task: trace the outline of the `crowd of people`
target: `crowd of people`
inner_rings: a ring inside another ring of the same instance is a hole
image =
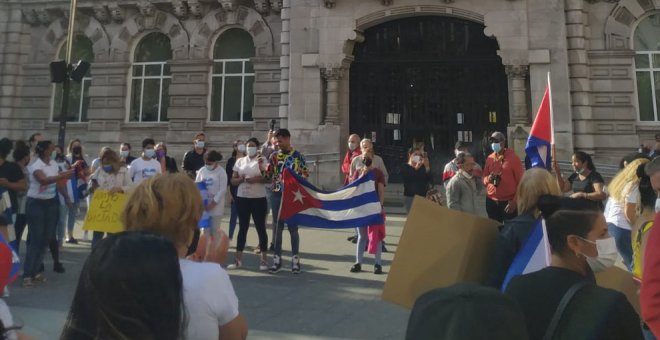
[[[8,193],[12,215],[0,217],[0,235],[18,255],[25,228],[28,232],[20,285],[27,288],[46,283],[44,259],[49,249],[56,274],[65,272],[59,253],[64,243],[78,244],[73,232],[82,206],[100,190],[129,196],[121,217],[125,231],[113,235],[93,230],[91,253],[84,265],[62,338],[246,339],[248,329],[227,271],[249,266],[274,274],[283,269],[283,229],[288,228],[291,244],[290,272],[298,275],[302,270],[298,226],[278,220],[284,187],[283,174],[287,168],[305,178],[309,172],[304,155],[293,147],[288,129],[270,130],[263,144],[256,138],[235,141],[224,170],[220,151],[208,148],[205,133],[197,133],[179,168],[164,144],[146,137],[139,155],[132,156],[130,143],[121,143],[117,149],[103,147],[94,159],[88,158],[79,139],[72,140],[65,150],[35,133],[27,142],[0,139],[0,188]],[[501,223],[491,274],[484,286],[463,285],[432,291],[420,297],[411,315],[408,331],[409,339],[440,338],[463,339],[457,333],[478,336],[479,329],[447,320],[453,307],[498,311],[488,320],[492,339],[655,339],[660,327],[660,238],[653,228],[660,188],[660,159],[644,153],[632,153],[621,160],[619,173],[607,184],[589,155],[577,150],[571,157],[572,172],[566,179],[554,157],[551,171],[541,168],[528,169],[508,145],[504,133],[494,131],[489,140],[492,152],[481,167],[464,142],[456,142],[454,156],[436,182],[432,175],[429,156],[422,147],[412,147],[401,170],[406,212],[410,212],[414,196],[426,196],[435,183],[445,185],[447,207],[477,215],[483,193],[488,217]],[[372,141],[351,134],[342,164],[343,185],[349,185],[363,176],[372,175],[385,221],[384,200],[389,174]],[[550,267],[505,281],[507,272],[540,218],[544,219],[552,257]],[[641,286],[642,318],[622,293],[597,286],[594,274],[612,267],[619,258]],[[355,226],[356,257],[349,272],[361,273],[366,249],[375,256],[373,274],[382,274],[385,225]],[[259,264],[243,264],[249,226],[254,225],[258,238]],[[0,323],[7,332],[13,332],[9,310],[0,302]],[[227,197],[229,201],[229,231],[221,229]],[[233,259],[226,259],[234,234],[238,235]],[[203,185],[207,196],[201,196],[199,184]],[[5,259],[0,256],[0,276]],[[272,224],[272,236],[268,235],[268,224]],[[204,217],[209,224],[199,227]]]

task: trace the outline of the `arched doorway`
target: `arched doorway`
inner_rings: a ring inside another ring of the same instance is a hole
[[[454,143],[459,140],[471,143],[471,149],[478,159],[483,159],[483,136],[493,130],[505,131],[509,121],[507,80],[501,60],[497,54],[498,46],[496,40],[483,35],[484,26],[478,23],[452,17],[432,16],[423,16],[390,21],[365,30],[365,41],[355,47],[355,59],[350,68],[350,131],[375,141],[376,150],[383,158],[390,173],[390,182],[400,182],[400,168],[407,160],[407,150],[415,143],[422,144],[431,157],[434,180],[439,183],[443,165],[453,157]]]

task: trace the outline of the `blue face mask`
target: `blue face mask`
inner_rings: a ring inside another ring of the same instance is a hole
[[[499,143],[492,143],[491,146],[491,148],[494,152],[499,153],[502,149],[501,144]]]
[[[108,173],[112,172],[113,168],[113,166],[111,165],[105,165],[104,164],[103,169],[106,173]]]
[[[145,149],[144,154],[147,158],[154,158],[155,156],[155,150],[153,149]]]

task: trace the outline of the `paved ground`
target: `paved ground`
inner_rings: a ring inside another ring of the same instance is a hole
[[[353,231],[328,231],[303,228],[301,232],[301,253],[303,273],[294,277],[290,271],[290,262],[285,262],[286,268],[276,275],[265,274],[257,271],[258,257],[250,253],[243,260],[244,269],[231,272],[232,281],[240,301],[240,307],[249,324],[249,339],[404,339],[409,310],[384,302],[380,298],[386,275],[375,275],[371,272],[373,261],[372,256],[367,254],[363,269],[369,270],[355,275],[348,270],[354,261],[355,246],[345,240]],[[89,250],[89,243],[84,243],[78,246],[66,245],[62,256],[67,272],[63,274],[52,273],[52,262],[47,257],[46,268],[49,281],[46,285],[28,289],[20,288],[18,282],[11,286],[11,296],[6,299],[18,321],[24,324],[24,331],[36,339],[57,339],[65,321],[77,282],[80,270]],[[387,241],[390,252],[384,254],[384,272],[388,272],[405,220],[402,215],[389,215],[387,227]],[[257,240],[255,231],[250,231],[247,245],[257,245]],[[284,250],[291,249],[286,230],[284,235]],[[234,259],[232,248],[227,261]],[[290,257],[285,252],[285,261],[289,261]]]

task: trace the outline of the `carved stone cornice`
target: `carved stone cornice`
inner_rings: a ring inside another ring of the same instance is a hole
[[[256,11],[262,14],[268,14],[270,11],[270,4],[269,0],[254,0],[254,6]]]
[[[156,14],[156,10],[157,10],[154,4],[147,0],[142,0],[137,3],[137,4],[140,14],[144,17],[152,17]]]
[[[107,6],[103,4],[96,4],[93,8],[94,17],[100,22],[100,23],[105,24],[110,22],[110,12]]]
[[[200,0],[188,0],[187,2],[190,14],[191,14],[196,17],[201,17],[203,12],[202,10],[202,6],[199,1]]]
[[[321,70],[321,74],[323,78],[330,81],[332,80],[337,81],[342,79],[345,73],[346,69],[346,68],[339,66],[331,66],[329,67],[322,67]]]
[[[180,19],[186,19],[188,16],[188,7],[184,1],[182,0],[173,0],[172,2],[172,6],[173,12],[176,17]]]
[[[524,79],[528,77],[529,73],[529,66],[527,65],[505,65],[505,72],[508,77],[513,78],[520,78]]]
[[[218,1],[221,5],[224,11],[234,11],[238,6],[238,1],[236,0],[218,0]]]
[[[118,23],[122,23],[125,19],[125,9],[120,7],[118,3],[114,2],[109,4],[108,7],[113,22]]]
[[[283,6],[283,0],[270,0],[270,6],[272,10],[276,12],[280,12],[282,10]]]

